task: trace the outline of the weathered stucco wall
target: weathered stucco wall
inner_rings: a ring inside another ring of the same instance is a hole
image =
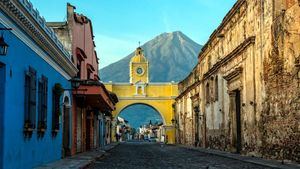
[[[299,2],[295,0],[286,1],[284,9],[276,13],[271,29],[271,41],[272,45],[267,56],[264,58],[264,70],[263,75],[265,84],[266,96],[263,102],[263,109],[259,126],[260,131],[262,135],[261,139],[263,145],[260,149],[261,152],[265,157],[281,159],[288,159],[300,162],[300,123],[300,94],[299,77],[300,35],[300,11]],[[277,6],[281,5],[278,2]]]
[[[203,48],[199,56],[198,68],[194,70],[198,72],[198,78],[191,75],[179,84],[180,95],[177,99],[176,115],[178,122],[177,132],[186,137],[182,143],[189,144],[199,141],[198,145],[211,148],[276,159],[287,159],[299,162],[300,128],[299,122],[300,116],[299,86],[300,26],[300,6],[299,1],[291,0],[264,1],[260,0],[239,0],[226,16],[221,24],[211,36],[208,42]],[[194,116],[191,124],[183,120],[187,107],[194,106],[196,101],[200,110],[198,117]],[[185,99],[192,96],[191,86],[199,91],[199,97],[187,105]],[[189,135],[186,133],[195,133],[199,130],[198,134]],[[193,77],[195,81],[189,80]],[[198,83],[196,79],[201,79]],[[195,127],[186,127],[190,125]]]

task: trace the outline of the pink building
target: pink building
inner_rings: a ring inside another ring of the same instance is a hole
[[[63,119],[64,123],[64,128],[63,145],[64,156],[72,155],[76,153],[83,152],[103,145],[105,138],[110,136],[109,128],[107,131],[103,131],[104,126],[110,126],[110,122],[111,112],[116,108],[114,106],[118,99],[115,95],[106,90],[105,86],[99,82],[98,69],[98,58],[95,49],[93,30],[91,20],[85,16],[75,12],[75,7],[67,3],[67,22],[56,22],[48,23],[49,26],[53,28],[64,45],[72,55],[72,60],[78,70],[77,76],[73,79],[73,83],[79,82],[80,84],[77,89],[73,89],[72,110],[72,114],[68,115],[64,115]]]

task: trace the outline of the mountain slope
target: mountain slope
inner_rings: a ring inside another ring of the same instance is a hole
[[[197,57],[200,50],[202,46],[198,44],[185,35],[179,31],[169,33],[164,33],[154,38],[153,40],[149,41],[142,46],[144,53],[146,57],[149,61],[150,69],[150,82],[166,82],[175,81],[177,82],[185,78],[197,63]],[[134,54],[134,52],[126,57],[100,70],[100,77],[102,81],[106,82],[110,81],[117,82],[129,82],[129,62],[131,58]]]

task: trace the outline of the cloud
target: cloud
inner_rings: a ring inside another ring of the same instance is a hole
[[[126,38],[126,39],[119,38],[100,34],[96,34],[95,38],[96,48],[97,54],[100,59],[100,63],[99,64],[100,68],[102,68],[121,59],[129,54],[134,50],[137,45],[137,43],[132,40]]]

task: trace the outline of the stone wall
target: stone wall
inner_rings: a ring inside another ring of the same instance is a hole
[[[185,104],[184,98],[191,96],[194,88],[199,90],[199,96],[196,100],[200,108],[199,140],[202,147],[206,147],[262,157],[282,160],[286,159],[299,162],[300,110],[299,100],[300,92],[299,86],[300,28],[300,8],[299,1],[293,0],[279,0],[273,1],[253,0],[238,0],[234,6],[224,18],[221,24],[212,35],[199,54],[199,61],[197,70],[200,82],[190,81],[192,73],[180,83],[181,93],[177,99],[177,103],[181,110],[177,110],[177,114],[181,114],[186,111],[186,106],[195,105],[195,103]],[[179,132],[187,132],[194,133],[195,128],[187,129],[186,125],[179,117]],[[196,121],[193,115],[192,123]],[[184,143],[190,145],[190,141]],[[195,140],[195,136],[190,136]]]
[[[196,117],[197,116],[195,112],[195,107],[199,107],[199,71],[199,65],[197,64],[189,75],[188,77],[178,84],[178,90],[179,90],[181,94],[177,97],[175,105],[175,117],[177,133],[177,140],[176,138],[177,143],[181,143],[189,145],[198,145],[200,140],[199,136],[199,132],[197,132],[197,127],[199,127],[199,121],[195,120],[200,118],[198,117],[200,116]]]
[[[300,35],[300,10],[298,2],[295,0],[288,0],[285,9],[277,13],[273,21],[272,28],[272,47],[269,54],[264,60],[264,78],[266,94],[265,100],[263,102],[263,109],[259,126],[260,131],[262,135],[262,146],[259,148],[263,156],[268,158],[285,159],[289,159],[295,161],[300,162],[300,126],[299,122],[300,118],[300,94],[299,77]]]

